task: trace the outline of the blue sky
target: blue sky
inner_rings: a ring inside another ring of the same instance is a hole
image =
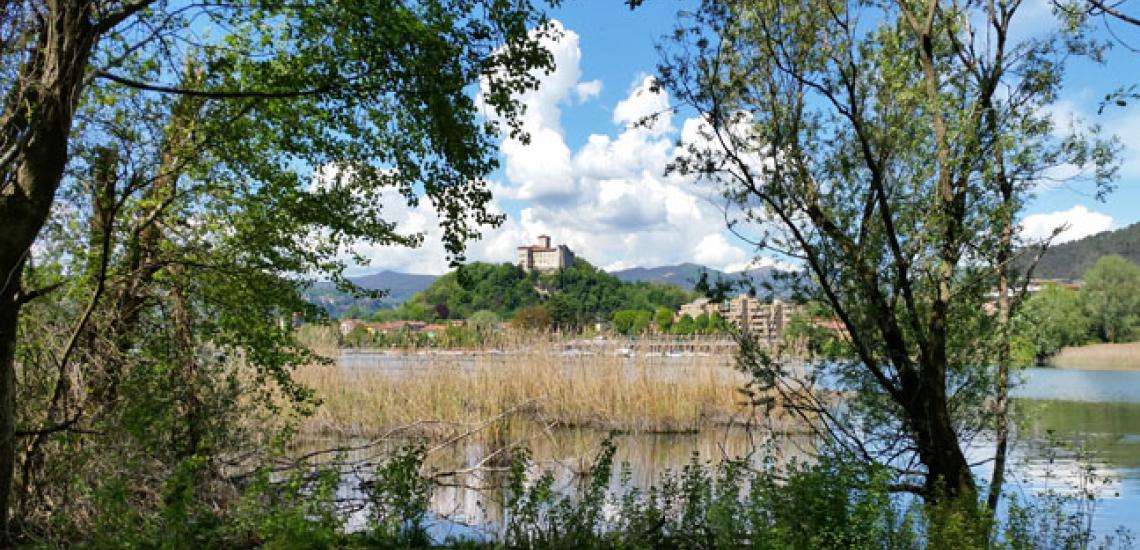
[[[668,105],[668,98],[645,92],[646,78],[654,72],[659,57],[653,45],[672,30],[680,2],[651,0],[632,12],[619,0],[570,0],[550,14],[566,31],[562,40],[551,48],[559,67],[539,91],[524,99],[529,108],[526,123],[534,142],[529,146],[504,141],[500,153],[504,167],[492,176],[496,207],[509,216],[503,227],[484,232],[484,239],[470,244],[469,260],[512,261],[514,248],[544,231],[570,246],[594,264],[609,269],[693,262],[729,270],[779,262],[772,259],[753,260],[757,253],[727,232],[712,190],[662,173],[676,139],[684,133],[692,113],[678,113],[648,129],[630,129],[629,122]],[[1105,92],[1140,81],[1140,53],[1116,44],[1103,65],[1080,59],[1072,60],[1053,116],[1063,125],[1073,116],[1099,124],[1123,141],[1118,189],[1104,202],[1095,201],[1090,184],[1074,181],[1043,187],[1029,204],[1022,222],[1025,236],[1043,235],[1062,223],[1071,226],[1065,240],[1140,222],[1140,106],[1112,107],[1099,116],[1096,111]],[[374,259],[371,266],[352,271],[394,270],[437,273],[447,270],[433,213],[427,204],[395,216],[405,230],[426,232],[425,246],[417,250],[382,248],[361,251]],[[1056,23],[1043,0],[1027,0],[1023,29],[1033,33]],[[1140,47],[1140,33],[1117,23],[1112,29],[1132,45]]]

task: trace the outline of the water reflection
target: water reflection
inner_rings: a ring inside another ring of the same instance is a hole
[[[1015,393],[1014,410],[1020,422],[1016,429],[1007,489],[1028,498],[1044,490],[1072,494],[1091,489],[1097,499],[1094,529],[1104,535],[1120,525],[1140,534],[1140,372],[1029,369],[1023,373],[1024,382]],[[490,468],[476,468],[503,443],[477,438],[432,454],[428,466],[437,473],[457,472],[453,475],[442,475],[431,504],[435,520],[433,532],[441,541],[446,535],[469,536],[495,535],[502,522],[504,472],[501,463]],[[659,482],[667,470],[676,470],[689,463],[695,453],[701,461],[711,463],[752,454],[758,460],[768,451],[784,462],[790,458],[807,459],[811,454],[811,440],[804,436],[776,445],[752,432],[721,427],[694,434],[616,435],[617,464],[628,463],[632,486],[644,488]],[[606,434],[590,430],[545,430],[535,424],[515,424],[505,441],[524,443],[533,453],[535,464],[528,474],[534,480],[546,469],[555,473],[556,488],[570,494],[581,481]],[[394,373],[441,358],[354,355],[342,359],[342,367],[391,369]],[[992,445],[980,444],[971,455],[980,461],[992,457]],[[685,358],[660,358],[662,366],[684,366]],[[984,463],[975,468],[980,480],[988,477],[990,464]],[[356,486],[346,480],[345,495],[355,494]],[[462,365],[472,358],[448,357]]]
[[[481,539],[498,537],[503,524],[508,460],[486,460],[490,455],[508,456],[500,449],[504,444],[527,447],[531,455],[531,466],[527,473],[528,481],[534,481],[548,471],[555,477],[554,489],[565,495],[574,495],[583,485],[605,438],[610,436],[617,447],[610,489],[618,490],[623,469],[631,486],[645,490],[671,472],[676,472],[695,459],[705,465],[715,465],[726,459],[751,461],[757,467],[768,455],[779,465],[791,460],[804,461],[811,458],[813,443],[809,436],[763,436],[760,430],[726,426],[697,433],[673,434],[610,434],[588,429],[548,429],[531,422],[517,422],[509,428],[509,434],[482,435],[430,451],[424,469],[438,481],[431,498],[431,535],[440,542],[450,536]],[[344,468],[338,498],[346,502],[367,500],[361,486],[371,480],[376,464],[412,441],[392,441],[372,446],[361,440],[340,441],[311,440],[303,443],[297,453],[339,445],[356,449],[345,453],[342,462],[353,466]],[[357,530],[367,525],[367,508],[361,507],[350,518],[348,528]]]

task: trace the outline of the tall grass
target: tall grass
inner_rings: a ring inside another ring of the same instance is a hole
[[[1075,347],[1065,347],[1049,363],[1059,368],[1094,370],[1140,370],[1140,342],[1113,344],[1097,344]]]
[[[441,436],[463,430],[480,421],[508,412],[549,424],[637,432],[693,432],[708,424],[744,419],[751,413],[738,389],[746,379],[732,368],[729,356],[707,355],[668,360],[643,354],[625,357],[602,354],[568,356],[559,346],[540,346],[503,354],[477,353],[453,354],[378,354],[376,367],[306,366],[296,371],[294,379],[313,389],[322,403],[301,427],[309,434],[372,435],[400,426],[415,424],[421,431],[436,432]]]

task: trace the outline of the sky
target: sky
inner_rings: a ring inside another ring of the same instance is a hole
[[[523,124],[532,137],[529,146],[505,139],[498,148],[502,167],[489,177],[495,197],[491,208],[508,216],[502,227],[483,230],[483,238],[468,244],[467,261],[513,262],[516,248],[545,233],[599,267],[610,270],[692,262],[727,271],[770,265],[788,267],[787,263],[740,240],[725,229],[724,215],[713,188],[664,172],[679,138],[693,131],[696,120],[690,112],[668,114],[646,129],[632,124],[646,115],[669,110],[670,97],[647,90],[659,59],[655,46],[672,30],[681,2],[651,0],[632,12],[621,0],[567,0],[549,15],[563,31],[558,43],[549,44],[557,67],[538,90],[521,98],[528,107]],[[1106,92],[1140,82],[1140,49],[1140,33],[1118,23],[1110,28],[1125,42],[1111,48],[1103,65],[1079,58],[1069,63],[1061,96],[1051,111],[1058,128],[1066,128],[1074,118],[1101,127],[1121,140],[1121,168],[1116,190],[1103,201],[1097,201],[1090,183],[1079,178],[1041,184],[1023,212],[1021,235],[1027,238],[1042,237],[1067,224],[1057,243],[1140,222],[1140,106],[1112,107],[1098,115],[1098,108]],[[418,249],[361,246],[356,250],[372,261],[367,266],[351,266],[350,275],[386,270],[438,274],[448,271],[436,215],[427,200],[410,209],[393,193],[379,198],[404,232],[424,232],[424,244]],[[1029,34],[1056,24],[1044,0],[1027,0],[1022,27]]]

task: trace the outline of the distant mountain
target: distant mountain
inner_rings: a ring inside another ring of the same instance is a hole
[[[759,296],[767,296],[770,287],[775,297],[786,297],[790,294],[785,283],[777,279],[778,269],[770,267],[763,267],[741,272],[728,273],[692,263],[684,263],[676,265],[647,268],[639,267],[610,272],[618,279],[627,282],[642,281],[672,284],[691,291],[703,272],[707,272],[709,281],[714,282],[719,279],[737,281],[744,279],[751,281]]]
[[[428,288],[438,277],[434,275],[410,274],[386,270],[372,274],[348,279],[364,289],[388,291],[386,295],[378,299],[368,298],[357,298],[336,289],[332,283],[318,283],[306,292],[306,300],[325,309],[331,317],[338,318],[346,316],[361,317],[369,316],[377,310],[392,308],[408,300],[411,296]]]
[[[639,267],[609,272],[623,282],[635,282],[640,281],[672,284],[688,290],[692,290],[702,271],[708,271],[710,278],[715,279],[717,275],[724,276],[723,272],[691,263],[684,263],[679,265],[655,267]]]
[[[349,277],[350,280],[361,287],[376,290],[389,290],[391,295],[402,294],[407,296],[424,290],[439,277],[435,275],[402,273],[389,270],[385,270],[376,273],[359,277]]]
[[[1075,280],[1081,278],[1086,270],[1100,258],[1107,255],[1120,255],[1140,265],[1140,222],[1120,229],[1100,233],[1077,240],[1053,246],[1044,254],[1034,273],[1035,277],[1042,278],[1065,279]],[[1033,253],[1024,255],[1032,258]]]

